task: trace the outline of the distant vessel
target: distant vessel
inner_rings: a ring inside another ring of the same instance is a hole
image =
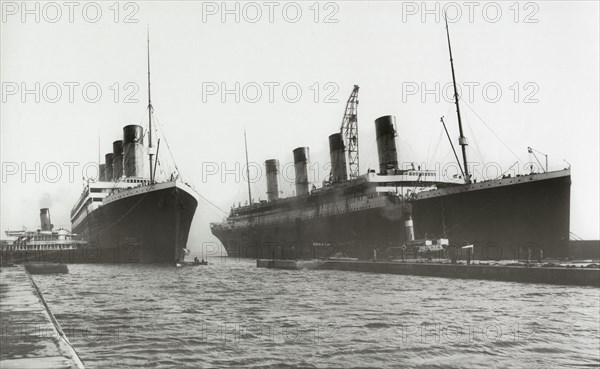
[[[543,253],[544,257],[567,258],[570,232],[570,168],[523,175],[504,175],[496,179],[479,182],[473,181],[468,170],[466,149],[467,141],[463,134],[449,32],[448,41],[460,135],[459,140],[462,153],[462,164],[455,150],[455,155],[461,175],[456,178],[443,178],[442,174],[419,168],[399,168],[395,139],[397,134],[395,116],[383,116],[375,120],[379,165],[379,171],[371,170],[364,174],[359,173],[357,114],[358,85],[353,91],[348,101],[340,132],[329,136],[332,175],[322,188],[311,190],[308,178],[309,148],[301,147],[293,151],[295,174],[295,197],[279,198],[278,177],[280,161],[273,159],[265,161],[268,201],[254,203],[249,195],[249,205],[234,207],[224,222],[211,224],[212,233],[221,241],[230,256],[252,258],[307,259],[337,255],[364,259],[394,254],[390,250],[404,248],[418,239],[449,239],[459,253],[464,245],[473,245],[473,257],[483,259],[518,259],[532,251],[535,255]]]
[[[17,263],[43,261],[62,262],[72,262],[80,257],[87,243],[75,234],[62,227],[54,231],[54,225],[51,223],[50,212],[48,208],[42,208],[40,211],[40,228],[34,231],[29,231],[25,229],[19,230],[6,230],[5,233],[8,239],[0,241],[0,256],[3,262],[15,262]]]
[[[148,40],[148,129],[145,133],[143,127],[138,125],[128,125],[123,128],[123,139],[113,142],[113,152],[105,154],[105,163],[100,165],[100,174],[98,180],[89,180],[71,212],[72,229],[89,242],[87,256],[83,261],[113,263],[129,262],[152,263],[175,263],[184,258],[191,224],[198,202],[197,194],[188,184],[183,182],[176,171],[167,176],[162,181],[156,178],[160,145],[160,138],[155,148],[152,137],[153,131],[153,110],[150,93],[150,61]],[[146,138],[147,146],[143,145]]]

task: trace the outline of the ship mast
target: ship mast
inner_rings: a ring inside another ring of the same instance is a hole
[[[147,65],[148,73],[148,114],[149,112],[148,123],[149,126],[148,131],[149,143],[148,150],[149,154],[150,182],[152,184],[154,183],[153,164],[153,156],[152,129],[152,111],[153,109],[151,101],[150,76],[150,54],[149,31],[148,27],[147,34],[147,61],[148,67]]]
[[[454,96],[457,114],[458,119],[459,131],[460,134],[459,139],[459,143],[461,147],[462,151],[464,170],[465,183],[469,184],[471,182],[469,173],[468,169],[467,160],[466,147],[468,144],[467,140],[463,133],[462,123],[459,104],[459,97],[457,89],[453,60],[450,41],[449,31],[447,17],[445,13],[445,20],[447,35],[448,44],[450,59],[452,73],[454,92]]]
[[[248,188],[249,204],[250,206],[252,203],[251,191],[250,178],[249,164],[248,155],[247,142],[246,135],[246,131],[244,128],[244,136],[245,148],[246,164],[247,184]]]

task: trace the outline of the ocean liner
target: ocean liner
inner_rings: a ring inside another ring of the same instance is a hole
[[[464,245],[472,245],[472,257],[489,260],[526,258],[532,255],[563,259],[568,256],[570,212],[570,168],[554,171],[542,168],[523,174],[506,174],[494,179],[477,182],[469,172],[467,161],[467,140],[463,133],[449,31],[446,25],[456,107],[459,127],[462,162],[448,134],[457,162],[457,176],[450,176],[443,172],[412,167],[399,168],[395,139],[397,134],[394,116],[383,116],[375,120],[379,168],[363,174],[359,173],[357,113],[359,87],[355,86],[347,104],[340,131],[329,137],[331,172],[329,180],[320,188],[311,188],[308,179],[309,148],[301,147],[293,151],[295,174],[295,197],[279,198],[279,160],[273,159],[265,161],[268,199],[254,204],[250,195],[249,205],[234,207],[224,222],[211,224],[211,231],[223,244],[229,256],[247,258],[308,259],[337,255],[365,259],[378,255],[392,256],[395,249],[406,250],[406,245],[417,240],[438,239],[450,240],[450,245],[460,251]]]
[[[148,39],[148,128],[145,133],[141,125],[128,125],[123,128],[123,139],[114,142],[112,152],[105,155],[105,164],[99,164],[99,177],[95,180],[88,180],[83,192],[71,211],[72,229],[89,243],[79,260],[83,262],[126,263],[136,262],[145,263],[175,263],[183,259],[187,251],[186,246],[192,221],[198,202],[198,195],[190,186],[182,181],[177,171],[164,175],[162,179],[157,178],[156,170],[160,163],[158,159],[161,142],[159,138],[155,147],[153,141],[153,110],[150,92],[150,52]]]

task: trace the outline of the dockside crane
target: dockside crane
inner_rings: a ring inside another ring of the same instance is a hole
[[[353,90],[347,102],[344,115],[340,129],[340,132],[344,138],[345,144],[347,148],[349,168],[349,175],[350,179],[358,178],[359,174],[359,153],[358,130],[357,110],[358,104],[358,96],[359,86],[355,84]]]

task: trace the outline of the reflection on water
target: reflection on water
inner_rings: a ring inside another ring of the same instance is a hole
[[[60,324],[88,368],[161,367],[175,368],[224,367],[264,368],[275,367],[363,367],[384,368],[434,366],[464,368],[515,367],[600,366],[599,288],[562,286],[331,271],[291,271],[256,268],[253,260],[228,260],[214,259],[209,266],[176,268],[167,266],[130,265],[69,265],[70,274],[34,277]]]

